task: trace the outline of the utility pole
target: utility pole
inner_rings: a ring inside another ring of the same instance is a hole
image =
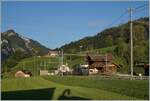
[[[44,61],[44,70],[46,70],[46,61]]]
[[[84,46],[79,46],[80,48],[80,53],[81,55],[82,47]]]
[[[105,56],[106,56],[106,67],[107,65],[107,52]]]
[[[133,39],[132,26],[132,16],[133,8],[129,8],[130,16],[130,21],[129,19],[130,23],[130,47],[131,55],[130,60],[131,64],[130,62],[131,70],[131,81],[133,78]]]
[[[25,63],[25,62],[23,62],[23,69],[24,71]]]
[[[34,71],[36,71],[35,66],[36,68],[35,63],[35,54],[34,57]]]
[[[61,56],[62,54],[61,59],[61,64],[60,68],[63,64],[63,48],[61,51]],[[63,71],[61,69],[60,72],[61,76],[63,76]]]
[[[61,52],[62,52],[61,64],[62,66],[63,64],[63,48]]]
[[[24,70],[24,61],[22,64],[22,70]]]
[[[107,66],[107,54],[106,52],[105,57],[106,61],[105,59],[106,62],[105,66],[106,64],[105,69],[106,71]]]

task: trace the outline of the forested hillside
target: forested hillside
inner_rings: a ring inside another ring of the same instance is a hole
[[[82,50],[102,48],[114,45],[117,45],[120,40],[124,41],[125,43],[129,43],[130,39],[130,31],[129,27],[130,29],[129,23],[126,23],[118,26],[103,30],[102,32],[98,33],[94,36],[88,37],[88,36],[84,38],[77,41],[72,41],[72,42],[61,47],[62,48],[66,51],[73,50],[74,48],[74,51],[79,51],[79,46],[83,46],[82,49]],[[136,19],[138,20],[133,21],[133,32],[134,44],[138,44],[144,41],[146,41],[148,40],[149,32],[149,18],[147,17],[143,17],[145,18]]]
[[[74,42],[72,42],[61,47],[60,46],[60,50],[62,47],[66,53],[72,53],[79,52],[81,47],[79,46],[82,46],[82,51],[86,52],[91,51],[93,50],[94,52],[92,53],[95,53],[94,49],[95,50],[103,48],[111,47],[115,46],[115,48],[105,51],[108,52],[112,52],[114,56],[114,61],[123,66],[124,67],[129,67],[130,61],[130,26],[128,21],[127,23],[114,27],[107,29],[101,32],[96,34],[95,36],[87,37],[84,38]],[[145,17],[133,21],[133,43],[134,47],[133,51],[134,55],[134,66],[135,66],[137,62],[148,62],[149,46],[149,17]],[[100,49],[98,52],[101,53]],[[129,70],[128,68],[127,70]]]

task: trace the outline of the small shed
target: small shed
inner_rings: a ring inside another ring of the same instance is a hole
[[[21,71],[18,71],[15,73],[15,77],[31,77],[32,75],[32,73],[30,71],[26,70],[20,70]]]
[[[49,74],[48,70],[40,70],[40,74],[41,76],[44,75],[49,75]]]

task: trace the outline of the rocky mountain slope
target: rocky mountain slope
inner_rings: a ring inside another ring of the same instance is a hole
[[[38,42],[31,39],[25,37],[17,33],[13,30],[8,30],[5,32],[1,33],[1,55],[2,61],[4,60],[12,54],[15,53],[16,50],[20,50],[24,53],[26,54],[39,55],[43,55],[47,53],[48,53],[48,52],[50,49],[42,45]]]

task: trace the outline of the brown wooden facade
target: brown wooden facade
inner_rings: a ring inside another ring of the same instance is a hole
[[[111,73],[109,74],[114,73],[118,72],[117,71],[117,67],[118,67],[116,64],[112,63],[113,58],[111,57],[113,57],[111,53],[109,53],[105,55],[94,55],[90,54],[92,55],[87,54],[86,59],[87,64],[88,62],[89,68],[90,69],[94,69],[94,68],[98,69],[99,73]]]

